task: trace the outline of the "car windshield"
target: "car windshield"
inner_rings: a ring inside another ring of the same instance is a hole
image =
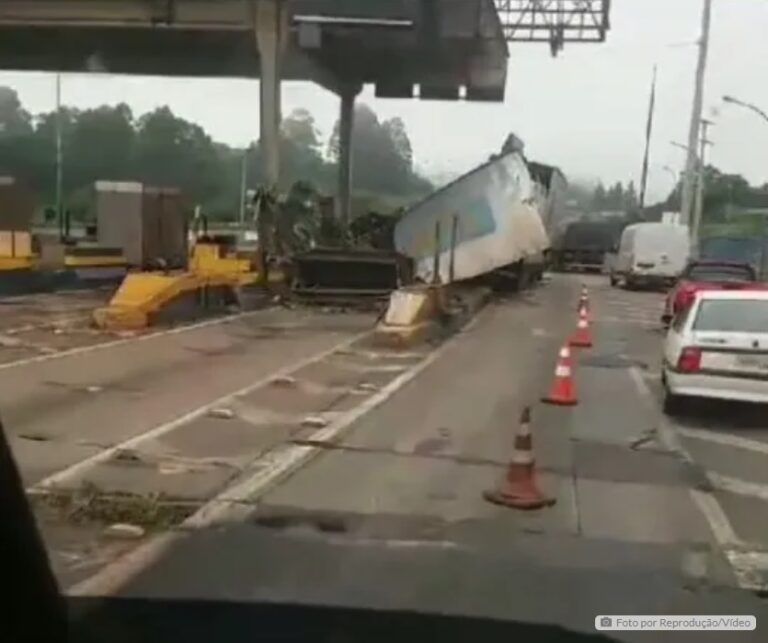
[[[768,300],[756,299],[736,299],[730,300],[706,299],[701,302],[695,319],[693,323],[693,330],[702,331],[742,332],[753,333],[768,333]]]
[[[719,266],[695,265],[689,269],[686,278],[694,281],[725,282],[754,281],[754,274],[749,268],[737,266]]]

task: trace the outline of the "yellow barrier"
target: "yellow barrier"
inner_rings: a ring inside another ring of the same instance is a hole
[[[101,256],[97,255],[91,256],[79,256],[65,255],[64,260],[64,266],[68,268],[102,267],[123,266],[127,266],[127,259],[123,256]]]
[[[94,311],[94,322],[98,327],[113,330],[138,330],[148,326],[152,315],[157,313],[180,295],[197,292],[209,287],[228,287],[233,289],[254,283],[258,278],[258,273],[251,271],[251,261],[242,258],[222,256],[219,245],[199,242],[193,249],[186,272],[144,272],[128,274],[108,305]]]
[[[36,262],[34,257],[6,257],[0,256],[0,272],[5,271],[28,270],[32,269],[36,267]]]

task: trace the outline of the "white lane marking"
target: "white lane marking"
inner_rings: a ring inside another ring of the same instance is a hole
[[[749,481],[713,472],[708,473],[709,480],[717,489],[739,495],[756,498],[762,500],[768,500],[768,485]]]
[[[707,521],[718,545],[729,562],[739,587],[749,591],[765,591],[768,587],[768,556],[756,550],[738,537],[730,521],[718,500],[712,493],[689,487],[689,494]],[[659,437],[666,448],[677,454],[689,464],[694,464],[693,458],[681,443],[675,428],[670,425],[664,416],[660,416],[658,430]],[[630,374],[642,399],[655,407],[653,393],[637,367],[631,367]],[[706,470],[704,474],[713,487],[717,487],[715,476]]]
[[[739,448],[763,454],[768,456],[768,443],[758,441],[730,434],[702,430],[683,427],[678,427],[677,430],[682,436],[698,440],[706,441],[722,445]]]
[[[193,324],[179,326],[174,328],[155,332],[86,346],[78,347],[53,353],[28,358],[24,358],[10,362],[0,364],[0,370],[32,364],[107,348],[111,348],[132,342],[144,341],[219,324],[227,323],[255,315],[270,309],[261,309],[213,319]]]
[[[317,447],[302,445],[283,445],[256,460],[249,469],[254,472],[210,500],[195,513],[182,522],[176,530],[163,533],[158,537],[150,540],[99,571],[94,575],[68,589],[67,594],[71,596],[95,595],[104,596],[116,592],[138,573],[158,560],[178,539],[183,538],[189,530],[204,528],[222,520],[233,520],[252,511],[252,504],[254,500],[324,451]],[[458,333],[407,371],[398,376],[378,392],[325,428],[314,432],[308,439],[314,441],[327,441],[337,437],[350,428],[360,418],[383,403],[438,359],[478,322],[487,308],[477,315]]]
[[[322,352],[310,356],[271,373],[248,385],[234,392],[221,397],[161,425],[108,448],[57,472],[32,485],[31,492],[45,491],[71,480],[90,468],[111,458],[121,451],[133,449],[143,442],[159,437],[207,413],[214,408],[225,406],[238,398],[266,385],[275,378],[284,377],[304,367],[328,356],[337,350],[348,346],[370,334],[370,330],[347,339]]]

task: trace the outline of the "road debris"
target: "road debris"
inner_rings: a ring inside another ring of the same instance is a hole
[[[104,534],[106,537],[118,539],[139,539],[145,536],[145,529],[138,525],[126,523],[116,523],[109,526],[105,529]]]
[[[112,460],[119,463],[134,464],[144,463],[144,461],[139,453],[130,449],[118,449],[112,459]]]
[[[14,348],[21,346],[23,342],[19,339],[8,335],[0,335],[0,347]]]
[[[318,416],[307,416],[301,421],[301,425],[305,427],[312,428],[323,428],[327,426],[328,422],[325,418]]]
[[[21,433],[17,435],[21,439],[33,441],[42,442],[48,441],[52,438],[44,434],[40,433]]]
[[[297,385],[297,380],[293,377],[285,375],[277,377],[271,380],[270,384],[276,386],[281,386],[288,387]]]
[[[629,447],[634,450],[638,450],[647,445],[647,443],[656,441],[658,436],[658,431],[656,427],[653,427],[643,432],[637,437],[632,439],[629,443]]]
[[[208,411],[208,416],[219,419],[227,419],[227,420],[235,418],[235,413],[231,409],[225,408],[213,408]]]

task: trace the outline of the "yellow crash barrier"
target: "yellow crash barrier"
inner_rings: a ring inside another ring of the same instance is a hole
[[[166,272],[157,271],[129,273],[107,306],[96,310],[93,316],[95,324],[99,327],[110,330],[139,330],[147,327],[152,317],[181,296],[205,292],[205,289],[219,287],[235,289],[256,282],[258,274],[252,270],[250,260],[234,256],[221,256],[221,246],[209,243],[197,243],[193,249],[186,272]]]

